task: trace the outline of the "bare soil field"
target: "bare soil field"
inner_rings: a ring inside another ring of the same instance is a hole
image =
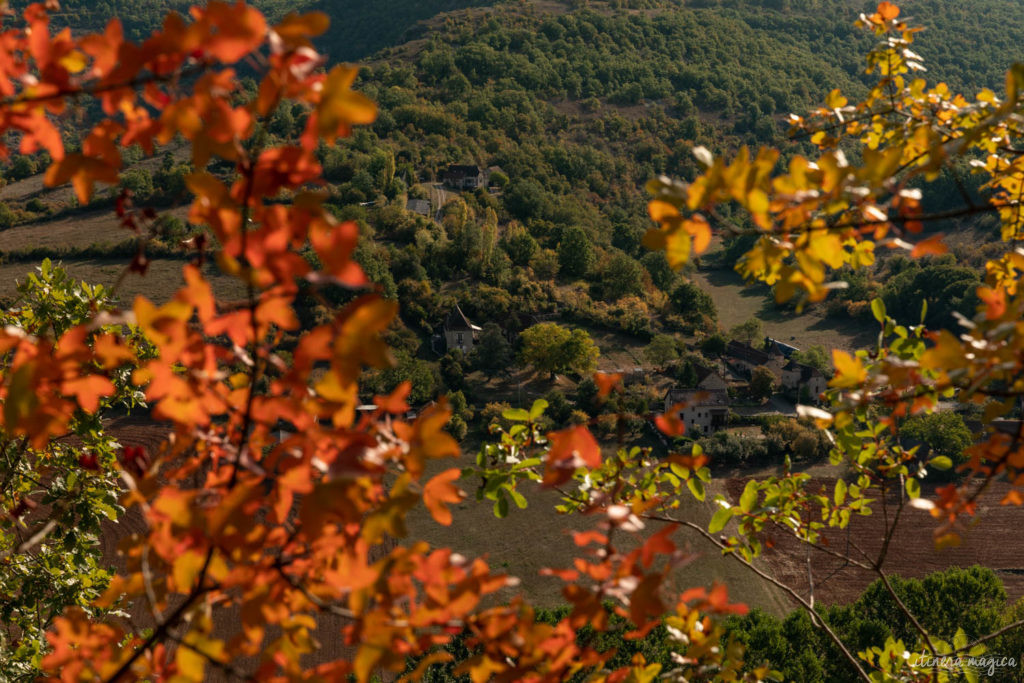
[[[1011,601],[1024,597],[1024,564],[1017,541],[1024,518],[1024,509],[1016,506],[1003,506],[998,503],[1009,489],[1008,483],[995,483],[982,499],[976,516],[962,532],[962,543],[957,547],[935,550],[932,533],[939,524],[928,512],[908,507],[904,509],[883,568],[890,574],[920,578],[930,573],[952,567],[967,567],[977,564],[993,569],[1003,582]],[[810,558],[816,602],[826,604],[850,603],[877,577],[874,573],[848,565],[838,558],[811,548]],[[873,505],[873,515],[853,517],[847,530],[831,530],[825,535],[832,550],[855,555],[857,546],[872,557],[876,557],[882,543],[885,526],[880,503]],[[775,547],[764,552],[763,559],[776,578],[793,586],[804,595],[808,594],[808,548],[780,533],[773,536]],[[737,501],[748,478],[734,478],[727,481],[728,496]],[[835,478],[815,478],[810,490],[823,486],[830,497],[835,485]],[[934,487],[922,486],[922,495],[934,496]],[[898,501],[894,494],[890,501],[890,512]]]
[[[18,225],[0,232],[0,251],[15,251],[35,248],[54,249],[83,248],[93,245],[115,245],[135,239],[134,233],[120,226],[119,220],[112,209],[105,208],[60,216],[50,220],[40,221]],[[188,207],[181,207],[161,212],[184,219],[188,212]]]

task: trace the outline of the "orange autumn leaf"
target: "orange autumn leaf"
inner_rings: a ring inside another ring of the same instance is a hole
[[[407,402],[408,397],[412,389],[412,383],[409,381],[403,381],[387,396],[378,396],[374,398],[374,404],[381,410],[387,413],[399,415],[409,410],[409,406]]]
[[[358,226],[355,222],[349,221],[333,224],[324,220],[318,220],[310,227],[310,241],[324,265],[325,272],[343,284],[350,286],[361,286],[367,283],[366,277],[361,267],[351,258],[358,240]]]
[[[103,333],[95,336],[93,340],[93,352],[100,365],[106,370],[112,369],[135,359],[135,353],[123,340],[120,336],[107,333]]]
[[[327,31],[330,21],[327,15],[319,11],[300,14],[291,12],[271,29],[287,46],[292,48],[310,45],[309,39],[321,35]]]
[[[1007,305],[1006,290],[1001,287],[992,288],[983,286],[977,288],[976,292],[978,297],[985,305],[985,310],[986,318],[990,320],[998,319],[1004,315],[1007,309]]]
[[[65,395],[74,396],[83,410],[92,414],[98,410],[101,399],[113,395],[115,385],[105,376],[84,374],[65,380],[62,384],[62,391]]]
[[[655,417],[655,425],[665,436],[674,437],[682,436],[685,432],[685,423],[680,417],[680,412],[685,408],[685,404],[677,403],[672,406],[666,413]]]
[[[885,21],[891,21],[900,15],[900,8],[894,4],[887,1],[880,3],[877,8],[878,15]]]
[[[622,378],[621,373],[603,373],[599,372],[594,374],[594,380],[598,387],[598,398],[606,398],[612,391],[621,386]]]
[[[58,186],[70,181],[74,188],[79,202],[84,205],[89,203],[96,182],[103,182],[116,185],[119,181],[118,167],[100,159],[78,153],[73,153],[54,163],[47,169],[44,179],[45,184],[50,187]]]
[[[548,486],[558,485],[570,479],[578,467],[599,467],[601,463],[601,453],[597,441],[585,426],[578,426],[548,434],[550,445],[543,478],[543,483]]]
[[[240,1],[232,5],[224,2],[213,0],[207,4],[204,18],[215,28],[203,41],[203,48],[206,53],[226,64],[237,62],[259,47],[267,34],[267,25],[262,13],[254,7],[251,7]]]
[[[944,242],[944,236],[941,234],[936,234],[916,243],[911,251],[911,258],[917,258],[928,255],[941,255],[946,253],[948,249]]]
[[[424,503],[434,519],[440,524],[450,526],[452,522],[452,514],[446,504],[454,504],[462,501],[465,497],[462,491],[453,484],[461,475],[459,468],[451,468],[433,477],[424,485],[423,492]]]

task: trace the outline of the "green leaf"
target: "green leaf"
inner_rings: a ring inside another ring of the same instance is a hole
[[[879,298],[874,298],[871,303],[871,309],[874,316],[877,321],[884,324],[886,317],[886,308],[884,302]]]
[[[528,503],[526,498],[521,493],[514,489],[508,489],[508,493],[512,498],[518,508],[522,509],[526,508]]]
[[[508,514],[509,510],[508,498],[503,495],[499,494],[493,508],[494,514],[499,519],[505,518]]]
[[[713,534],[721,531],[732,517],[733,515],[733,508],[719,507],[712,517],[709,524],[708,531]]]
[[[753,507],[757,500],[758,492],[758,486],[756,481],[752,480],[747,482],[743,492],[740,497],[739,502],[739,507],[742,512],[749,513]]]
[[[938,470],[943,471],[950,469],[953,464],[952,460],[947,456],[940,455],[930,459],[928,462],[934,468]]]
[[[519,408],[511,408],[503,410],[502,417],[508,420],[512,421],[525,422],[530,420],[530,413],[523,409]]]
[[[927,299],[922,300],[922,304],[920,316],[920,322],[923,326],[927,313],[928,309]]]
[[[847,492],[847,485],[844,480],[838,479],[836,483],[834,497],[834,501],[837,506],[842,505],[846,498]]]
[[[543,399],[538,399],[534,401],[529,412],[529,419],[534,421],[541,417],[546,409],[549,405],[547,401]]]
[[[687,486],[695,498],[699,501],[705,501],[705,491],[703,482],[696,478],[691,478],[687,480]]]
[[[965,649],[968,644],[968,639],[966,634],[962,628],[958,628],[953,638],[953,644],[956,649]]]
[[[920,497],[920,482],[915,478],[908,478],[905,485],[906,491],[908,495],[912,500]]]

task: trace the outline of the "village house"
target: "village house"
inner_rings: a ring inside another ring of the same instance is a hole
[[[742,374],[748,377],[756,367],[763,366],[773,373],[778,381],[782,381],[782,368],[786,361],[786,355],[774,344],[770,345],[768,350],[763,350],[735,340],[731,340],[726,347],[726,354],[727,362]]]
[[[782,388],[787,392],[795,396],[797,400],[805,400],[817,402],[819,395],[827,389],[828,381],[820,370],[814,367],[791,360],[782,368]]]
[[[664,412],[668,413],[675,405],[682,404],[679,416],[686,426],[688,432],[694,435],[711,433],[725,427],[728,420],[729,405],[728,384],[722,376],[712,369],[695,365],[697,376],[697,387],[685,389],[671,389],[666,393],[664,401]]]
[[[483,170],[477,165],[458,165],[452,164],[443,174],[442,179],[445,184],[456,189],[469,190],[485,186],[486,182],[486,176]]]
[[[443,327],[443,333],[448,350],[458,349],[468,354],[472,350],[481,328],[471,323],[461,310],[457,304],[445,319]]]

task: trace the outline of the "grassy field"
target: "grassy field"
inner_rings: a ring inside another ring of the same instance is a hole
[[[803,349],[819,344],[827,349],[838,348],[850,351],[873,344],[877,335],[877,329],[851,319],[827,318],[815,312],[806,312],[800,316],[791,311],[780,309],[775,306],[765,285],[747,285],[740,275],[730,269],[695,271],[689,277],[712,297],[716,306],[720,325],[726,330],[751,318],[760,319],[767,335]]]

